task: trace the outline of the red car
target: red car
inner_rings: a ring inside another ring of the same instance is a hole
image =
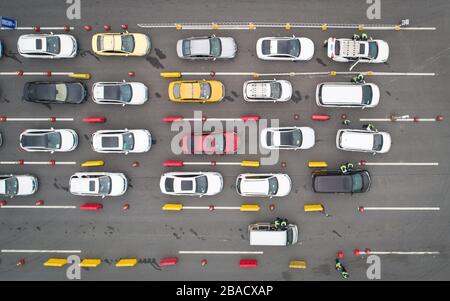
[[[233,132],[225,132],[221,133],[193,133],[189,135],[182,137],[180,144],[183,154],[233,154],[237,152],[238,148],[239,141],[237,133]]]

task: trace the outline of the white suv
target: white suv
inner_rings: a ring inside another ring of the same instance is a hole
[[[290,178],[287,174],[255,173],[249,173],[245,174],[241,174],[237,177],[236,186],[237,193],[242,196],[253,197],[281,197],[286,196],[290,193],[292,184]]]
[[[386,153],[390,150],[391,144],[391,137],[389,133],[385,132],[372,131],[368,130],[346,129],[340,129],[337,133],[336,140],[336,144],[337,148],[346,151],[366,152],[377,153]]]
[[[292,96],[292,86],[290,82],[286,80],[254,80],[246,81],[243,86],[243,91],[244,99],[249,102],[282,102],[289,101]]]
[[[7,175],[0,175],[0,197],[6,196],[11,198],[15,196],[26,196],[34,194],[38,189],[38,180],[35,176],[27,174],[21,175],[16,175],[11,174]]]
[[[123,173],[97,172],[81,172],[73,174],[70,180],[70,192],[75,195],[86,196],[99,196],[103,197],[110,196],[120,196],[124,194],[127,190],[128,186],[128,181],[126,177]]]
[[[377,85],[369,83],[362,84],[343,82],[328,82],[324,83],[320,83],[316,89],[316,102],[318,106],[327,107],[367,108],[371,108],[377,106],[380,98],[380,91]]]
[[[19,37],[17,44],[19,54],[27,58],[42,58],[47,59],[68,58],[72,58],[76,56],[78,48],[76,39],[72,35],[64,34],[27,34]]]

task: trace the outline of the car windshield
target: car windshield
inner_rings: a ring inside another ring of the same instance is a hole
[[[60,50],[60,41],[59,37],[55,36],[49,36],[51,37],[47,37],[46,41],[47,47],[47,52],[55,54],[59,54]]]
[[[279,41],[278,44],[278,54],[283,54],[288,55],[294,57],[298,57],[300,53],[300,42],[296,39],[291,39],[293,40],[283,41]]]
[[[17,194],[18,190],[18,180],[14,177],[10,177],[12,178],[5,179],[4,183],[5,185],[5,194],[8,195],[13,195]]]
[[[61,147],[61,137],[60,133],[59,133],[53,132],[55,133],[51,133],[47,134],[47,148],[52,149],[60,149]]]
[[[130,102],[132,98],[132,90],[131,85],[127,84],[124,84],[120,86],[120,100],[124,102]]]
[[[368,55],[369,57],[374,59],[377,58],[378,52],[378,46],[376,42],[371,42],[367,43],[369,44],[369,53]]]
[[[64,84],[56,84],[55,87],[56,92],[55,99],[57,101],[63,102],[67,99],[68,91],[67,86]]]
[[[206,100],[210,98],[211,94],[211,87],[209,83],[201,83],[200,86],[200,98]]]
[[[335,44],[335,55],[339,55],[340,51],[340,41],[336,41]]]
[[[196,193],[205,193],[207,192],[208,184],[207,177],[203,175],[195,178],[196,186]]]
[[[180,91],[181,85],[179,84],[174,84],[173,89],[173,93],[175,98],[181,98],[181,94]]]
[[[220,56],[221,52],[221,42],[219,38],[211,38],[210,41],[210,53],[211,55],[216,57]]]
[[[121,38],[122,43],[121,46],[121,50],[125,52],[132,53],[134,50],[134,39],[133,35],[123,35]]]
[[[365,85],[363,86],[362,87],[362,104],[369,105],[372,101],[372,89],[370,85]]]
[[[275,195],[277,193],[278,189],[278,182],[276,178],[277,177],[272,177],[268,179],[269,187],[268,195]]]
[[[190,41],[188,40],[184,40],[182,43],[182,51],[184,56],[189,56],[191,53],[190,45]]]
[[[352,175],[352,192],[360,192],[362,190],[363,186],[363,179],[361,175],[362,174],[358,174],[360,173]]]
[[[302,135],[300,130],[296,129],[297,130],[286,132],[281,132],[280,135],[280,144],[283,146],[289,146],[300,147],[302,142]]]
[[[110,193],[111,191],[111,178],[108,176],[101,176],[99,179],[99,194],[105,195]]]
[[[375,151],[380,151],[382,147],[383,143],[383,136],[380,134],[374,134],[373,149]]]
[[[123,149],[126,150],[133,150],[134,146],[134,137],[132,133],[125,133],[127,134],[123,134]]]
[[[270,91],[272,100],[273,99],[279,99],[281,96],[282,91],[281,90],[281,84],[278,82],[274,82],[270,84],[271,91]]]

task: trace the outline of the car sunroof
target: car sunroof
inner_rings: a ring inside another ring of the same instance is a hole
[[[181,182],[181,189],[184,191],[192,191],[193,189],[193,182],[189,180],[189,181],[184,180],[182,181]]]
[[[119,146],[119,141],[118,137],[102,137],[102,146],[106,148],[115,148]]]

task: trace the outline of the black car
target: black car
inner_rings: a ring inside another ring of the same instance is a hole
[[[87,92],[85,87],[82,83],[78,82],[29,82],[24,85],[23,99],[26,101],[40,103],[62,104],[66,103],[73,104],[78,104],[83,102],[86,100]]]
[[[370,189],[371,180],[369,172],[365,170],[355,170],[344,174],[338,171],[321,171],[313,174],[312,179],[312,184],[314,192],[321,193],[359,193],[366,192]]]

